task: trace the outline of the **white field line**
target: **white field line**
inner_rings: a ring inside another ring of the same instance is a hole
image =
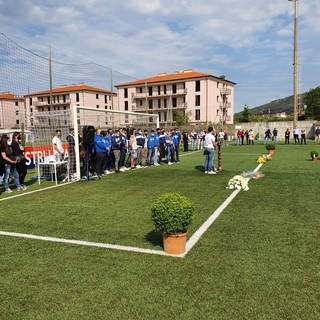
[[[4,201],[19,197],[34,193],[35,193],[59,187],[64,186],[68,184],[75,183],[73,182],[65,182],[65,183],[52,186],[41,189],[38,189],[33,191],[29,191],[25,192],[21,191],[22,192],[16,195],[13,195],[9,197],[0,199],[0,201]]]
[[[211,215],[197,231],[191,236],[187,242],[186,246],[186,250],[183,254],[177,255],[171,255],[159,250],[146,249],[142,248],[126,246],[92,242],[51,237],[40,236],[29,234],[18,233],[12,232],[0,231],[0,235],[7,236],[16,237],[39,240],[52,242],[72,244],[95,247],[110,249],[143,253],[151,254],[155,254],[165,256],[177,257],[184,258],[193,247],[200,239],[207,230],[236,196],[241,190],[235,190]],[[261,162],[256,168],[253,172],[257,172],[263,164]],[[47,188],[46,189],[57,187],[55,186]],[[42,190],[31,191],[36,192]]]
[[[75,240],[59,238],[52,237],[40,236],[29,234],[18,233],[12,232],[0,231],[0,235],[15,237],[45,241],[52,242],[72,244],[95,247],[110,249],[114,249],[118,250],[138,252],[152,254],[164,255],[171,256],[164,252],[159,250],[146,249],[134,247],[120,245],[116,245],[104,243],[99,243],[79,240]]]

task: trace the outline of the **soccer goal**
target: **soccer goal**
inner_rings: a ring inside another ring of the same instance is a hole
[[[50,166],[44,166],[43,163],[55,161],[53,157],[54,154],[52,141],[57,129],[61,131],[60,139],[65,152],[64,159],[60,159],[60,163],[67,163],[68,167],[66,168],[65,173],[73,172],[74,179],[81,179],[81,173],[80,148],[75,148],[75,173],[70,168],[70,162],[69,147],[67,139],[70,128],[74,129],[74,136],[75,146],[79,145],[84,127],[90,127],[93,131],[99,129],[104,130],[113,129],[126,128],[129,133],[133,127],[150,130],[159,127],[159,116],[155,114],[133,112],[103,109],[81,106],[73,106],[72,109],[42,112],[35,112],[30,116],[33,126],[33,130],[34,139],[32,149],[27,155],[33,163],[33,167],[38,168],[38,173],[39,179],[47,179],[52,178],[52,172],[44,171],[50,169]],[[64,180],[68,181],[70,177],[66,176]]]
[[[156,114],[114,110],[94,108],[76,105],[72,108],[74,132],[81,134],[84,127],[92,127],[103,130],[125,128],[127,129],[127,133],[130,133],[132,128],[151,129],[155,129],[159,127],[159,116]],[[75,147],[76,167],[76,178],[80,180],[81,176],[80,149]],[[79,145],[79,135],[75,133],[75,146]]]

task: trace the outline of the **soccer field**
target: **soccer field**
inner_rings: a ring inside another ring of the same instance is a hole
[[[196,206],[196,215],[189,231],[190,238],[234,191],[226,189],[229,178],[244,171],[252,171],[257,167],[256,158],[265,151],[264,146],[231,146],[222,148],[223,173],[211,176],[203,173],[204,157],[201,152],[183,154],[180,164],[143,169],[107,176],[100,180],[83,181],[33,193],[38,187],[36,183],[29,185],[28,194],[1,202],[0,231],[139,248],[147,250],[143,252],[120,251],[115,248],[92,247],[69,243],[59,243],[0,235],[1,251],[1,315],[6,319],[146,319],[153,317],[161,319],[171,316],[180,319],[317,319],[320,315],[319,298],[319,232],[318,187],[320,163],[312,163],[309,153],[317,146],[279,145],[272,160],[261,167],[265,178],[249,182],[250,191],[240,191],[183,259],[147,253],[148,249],[161,252],[161,236],[154,232],[150,217],[150,207],[155,198],[165,192],[172,191],[186,195]],[[43,182],[49,186],[53,183]]]

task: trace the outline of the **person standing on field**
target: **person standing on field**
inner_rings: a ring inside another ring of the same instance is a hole
[[[208,132],[205,137],[204,142],[204,146],[205,150],[204,153],[206,157],[205,160],[205,173],[208,174],[215,174],[217,173],[213,170],[214,166],[213,164],[214,162],[214,154],[217,144],[216,139],[214,133],[215,133],[213,127],[208,127]]]

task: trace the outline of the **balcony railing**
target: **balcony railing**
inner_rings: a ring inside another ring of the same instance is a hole
[[[223,88],[221,89],[220,90],[220,94],[223,95],[231,95],[231,89],[227,88]]]
[[[33,101],[33,106],[37,107],[40,106],[49,106],[50,104],[50,102],[46,101],[35,101],[34,103]],[[70,104],[71,102],[71,100],[69,99],[64,100],[66,101],[62,101],[56,102],[58,101],[52,101],[52,105],[59,105]]]
[[[148,98],[155,98],[172,96],[185,95],[187,94],[187,89],[179,89],[174,92],[172,90],[168,90],[164,93],[165,92],[161,92],[153,91],[151,96],[148,91],[148,93],[133,93],[133,99],[142,99],[147,97]]]
[[[223,108],[227,109],[231,108],[231,102],[227,102],[223,103],[220,103],[220,108],[223,109]]]

